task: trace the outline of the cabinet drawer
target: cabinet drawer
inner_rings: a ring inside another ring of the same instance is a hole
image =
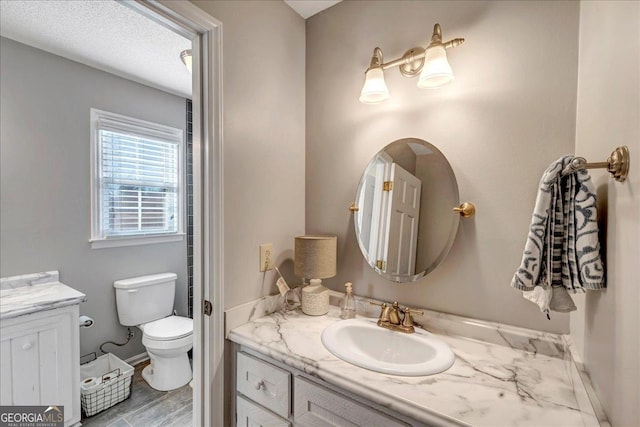
[[[236,415],[237,417],[236,426],[239,427],[291,427],[291,423],[273,414],[262,407],[246,399],[239,394],[236,399]]]
[[[313,427],[337,426],[388,427],[400,427],[409,425],[360,403],[352,400],[340,394],[311,382],[301,377],[295,377],[294,384],[295,389],[294,418],[295,425]]]
[[[272,365],[241,352],[237,354],[237,390],[244,395],[261,405],[284,418],[288,418],[290,413],[291,391],[290,373]]]

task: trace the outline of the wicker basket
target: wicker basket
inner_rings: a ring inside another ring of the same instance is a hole
[[[134,368],[111,353],[98,357],[92,361],[84,364],[80,366],[81,376],[81,405],[83,413],[86,417],[90,417],[115,405],[126,399],[131,395],[132,379]]]

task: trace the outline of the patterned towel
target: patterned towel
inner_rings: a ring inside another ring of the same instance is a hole
[[[577,310],[568,292],[587,289],[601,289],[605,287],[604,268],[600,255],[595,191],[588,172],[584,169],[576,170],[573,165],[574,156],[564,156],[551,164],[544,173],[541,180],[521,265],[512,279],[511,286],[522,291],[525,298],[537,304],[548,315],[549,311],[567,312]]]

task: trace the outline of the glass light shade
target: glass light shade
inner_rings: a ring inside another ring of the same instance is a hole
[[[361,92],[360,99],[359,97],[360,102],[367,104],[378,103],[386,100],[390,97],[388,89],[385,82],[382,68],[370,68],[365,75],[365,82]]]
[[[189,72],[192,73],[192,51],[193,50],[189,49],[181,52],[180,56],[182,61],[185,65]]]
[[[192,58],[191,56],[187,56],[186,58],[185,56],[185,65],[189,72],[192,73]]]
[[[454,80],[453,72],[448,62],[447,58],[446,49],[442,46],[434,46],[427,49],[425,57],[425,63],[417,85],[420,88],[434,88],[449,83]]]

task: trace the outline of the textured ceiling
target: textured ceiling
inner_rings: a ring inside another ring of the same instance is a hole
[[[0,0],[0,35],[81,63],[186,97],[191,97],[191,75],[181,61],[179,55],[182,50],[191,48],[191,41],[136,12],[128,7],[111,0],[93,1],[76,1]]]

